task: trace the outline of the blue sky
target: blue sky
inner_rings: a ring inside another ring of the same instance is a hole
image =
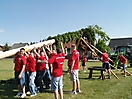
[[[96,24],[103,28],[104,31],[111,37],[126,37],[131,36],[132,22],[132,13],[131,9],[132,9],[131,3],[132,5],[132,0],[0,0],[0,44],[5,44],[6,42],[10,45],[17,42],[36,42],[46,38],[49,36],[51,36],[64,33],[70,31],[70,32],[78,30],[82,28],[84,28],[90,25],[94,25]]]

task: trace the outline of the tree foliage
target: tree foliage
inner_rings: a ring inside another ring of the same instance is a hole
[[[60,35],[59,33],[58,35],[53,37],[49,36],[47,39],[47,40],[54,39],[56,40],[57,49],[59,46],[60,48],[59,44],[60,46],[59,42],[63,42],[64,44],[67,43],[71,42],[75,40],[77,40],[81,37],[87,40],[88,40],[88,42],[95,46],[99,49],[101,50],[108,49],[107,45],[105,44],[109,42],[110,42],[110,38],[109,37],[102,29],[102,28],[97,25],[91,26],[91,25],[86,28],[82,28],[81,30],[70,32],[65,33]]]
[[[9,49],[8,43],[7,42],[4,46],[4,51],[8,51]]]

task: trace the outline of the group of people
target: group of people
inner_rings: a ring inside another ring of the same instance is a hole
[[[46,46],[44,45],[41,49],[39,48],[30,49],[27,53],[24,48],[21,48],[19,52],[16,53],[14,60],[15,65],[14,70],[15,82],[18,88],[18,92],[16,95],[16,96],[20,96],[20,98],[22,98],[26,97],[26,92],[28,92],[28,90],[31,94],[30,97],[36,96],[37,94],[37,92],[41,92],[43,89],[43,85],[45,85],[45,88],[49,89],[51,86],[51,90],[53,90],[55,99],[58,99],[58,94],[60,95],[60,99],[63,99],[63,83],[62,79],[63,75],[63,66],[65,57],[67,53],[65,53],[65,51],[63,47],[63,45],[61,42],[61,48],[56,49],[52,50],[52,46]],[[79,62],[79,53],[76,48],[75,44],[72,44],[71,49],[71,54],[69,64],[71,65],[68,65],[70,69],[69,70],[71,80],[73,84],[72,84],[73,86],[72,91],[69,93],[72,94],[77,94],[77,92],[81,92],[80,88],[80,84],[78,76]]]
[[[61,48],[56,49],[54,45],[54,50],[52,50],[52,46],[44,46],[41,48],[36,48],[32,49],[27,52],[26,52],[24,48],[21,48],[19,52],[16,53],[14,60],[15,65],[14,70],[15,82],[18,88],[18,92],[16,96],[21,96],[19,97],[23,98],[26,96],[26,92],[30,92],[31,94],[30,96],[32,97],[37,95],[37,92],[39,92],[43,91],[43,86],[44,84],[46,89],[50,89],[54,91],[54,95],[55,99],[58,99],[58,95],[60,95],[60,99],[63,99],[63,80],[62,82],[63,74],[63,66],[65,58],[66,54],[67,56],[67,51],[64,50],[62,42],[61,44]],[[69,58],[68,59],[68,71],[70,75],[70,80],[71,78],[73,88],[70,94],[77,94],[77,92],[81,93],[80,86],[80,82],[78,77],[79,63],[80,59],[80,55],[76,48],[76,46],[77,45],[73,44],[71,46],[71,54]],[[111,76],[111,67],[110,69],[108,54],[106,53],[107,51],[106,50],[101,54],[101,58],[100,58],[103,64],[102,67],[108,70],[108,77],[110,80]],[[127,59],[120,53],[118,59],[123,68],[125,76],[126,76],[126,63]],[[85,55],[83,52],[82,61],[83,71],[86,72],[86,62],[87,60]]]
[[[103,64],[102,63],[102,67],[106,69],[108,72],[108,79],[112,78],[111,77],[111,67],[109,63],[109,58],[107,53],[107,49],[106,51],[105,49],[101,55],[101,58],[100,58]],[[124,77],[128,76],[126,74],[126,69],[127,65],[126,67],[127,59],[123,56],[122,52],[120,52],[118,58],[117,56],[117,61],[119,61],[119,64],[118,65],[120,66],[121,70],[125,71],[124,72]],[[101,77],[100,75],[99,79]]]

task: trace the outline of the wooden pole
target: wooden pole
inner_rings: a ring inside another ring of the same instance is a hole
[[[96,56],[98,56],[93,50],[82,37],[81,39],[87,46]]]
[[[111,72],[117,80],[118,79],[119,79],[115,73],[111,70]]]
[[[76,46],[77,49],[79,45],[79,44],[81,40],[81,39],[80,37]]]
[[[89,45],[101,54],[103,53],[91,44],[88,42],[87,42]],[[110,61],[115,64],[115,62],[112,62],[114,61],[109,58]]]
[[[103,53],[91,44],[88,42],[87,41],[88,44],[101,54]],[[109,58],[110,61],[114,63],[115,65],[115,62],[113,62],[114,61]],[[130,75],[132,74],[130,73],[129,73],[126,69],[126,72]],[[112,64],[110,64],[111,66],[112,67],[116,69]],[[82,39],[83,39],[83,38],[82,37]]]
[[[35,47],[42,47],[44,45],[50,45],[54,43],[55,43],[55,39],[51,39],[53,40],[49,40],[47,41],[41,42],[31,45],[18,48],[7,51],[3,52],[0,53],[0,59],[11,56],[15,54],[19,51],[20,51],[21,48],[23,48],[28,51],[29,49],[33,49]]]
[[[101,58],[99,57],[96,52],[94,52],[92,48],[91,48],[89,44],[88,46],[88,44],[82,37],[81,39],[90,49],[95,55],[97,55],[97,57]],[[111,72],[117,80],[118,79],[119,79],[113,71],[111,69]],[[101,51],[101,53],[102,53],[102,52]]]

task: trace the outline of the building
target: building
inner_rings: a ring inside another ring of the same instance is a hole
[[[117,46],[122,45],[122,46],[125,45],[129,45],[127,44],[132,45],[132,37],[123,37],[121,38],[111,38],[110,45],[109,43],[110,50],[111,52],[115,50],[113,49]]]
[[[3,51],[4,49],[4,47],[0,45],[0,51]]]
[[[30,46],[29,45],[28,43],[15,43],[11,46],[10,50],[22,47],[26,46]]]
[[[78,46],[77,44],[77,48],[80,53],[80,58],[82,55],[84,51],[87,57],[87,60],[89,58],[90,59],[94,59],[95,58],[93,53],[92,52],[86,45],[81,42],[80,42]],[[64,48],[67,48],[67,57],[65,58],[68,58],[70,56],[71,52],[71,45],[74,44],[79,43],[77,41],[74,41],[64,44]],[[94,49],[93,48],[93,50],[94,50]]]

